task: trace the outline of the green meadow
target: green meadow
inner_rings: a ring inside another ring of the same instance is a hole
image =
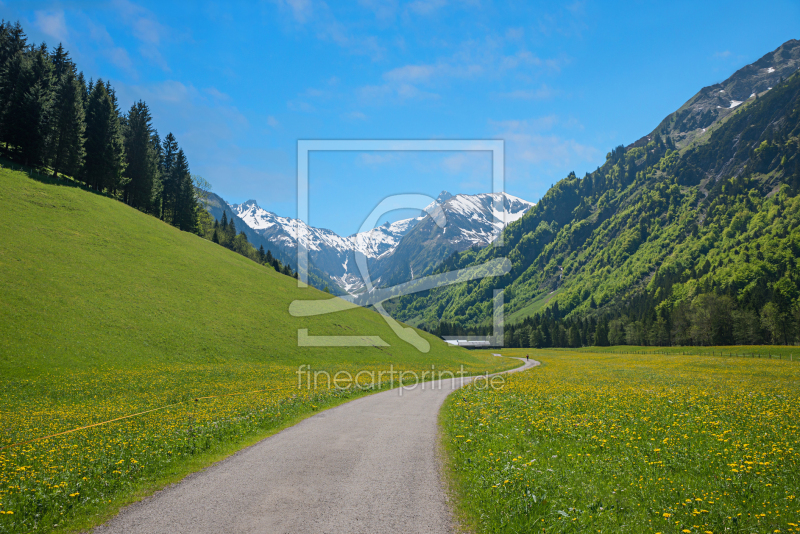
[[[478,533],[578,532],[638,533],[755,533],[800,532],[800,424],[800,366],[786,360],[718,356],[730,348],[703,355],[625,353],[623,347],[615,347],[615,352],[591,353],[582,351],[519,349],[502,350],[503,355],[529,355],[543,364],[528,371],[509,375],[502,390],[481,390],[471,385],[448,398],[440,416],[450,484],[461,526]]]
[[[519,363],[455,348],[421,331],[432,349],[424,354],[398,339],[379,314],[360,308],[317,317],[294,318],[287,312],[293,300],[332,298],[312,288],[299,289],[295,280],[190,233],[183,232],[110,198],[63,180],[54,180],[0,168],[0,429],[0,533],[81,529],[103,521],[124,505],[311,414],[390,384],[340,390],[321,384],[319,389],[298,388],[297,366],[308,365],[312,371],[409,370],[419,372],[432,369],[479,373],[513,367]],[[297,347],[297,329],[307,327],[309,335],[379,335],[389,347]],[[48,436],[146,411],[141,415],[53,437]]]

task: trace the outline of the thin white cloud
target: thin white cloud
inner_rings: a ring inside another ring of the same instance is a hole
[[[46,35],[52,37],[61,42],[67,41],[69,33],[66,24],[64,10],[58,11],[35,11],[34,25]]]
[[[166,81],[140,86],[131,87],[141,95],[140,98],[148,102],[155,101],[170,103],[180,103],[187,102],[198,97],[199,93],[194,87],[175,80],[166,80]]]
[[[170,73],[171,69],[161,53],[160,48],[163,42],[171,33],[167,27],[160,23],[154,13],[143,7],[126,0],[114,0],[113,5],[124,22],[130,27],[133,34],[140,44],[139,51],[144,58],[157,65],[166,72]]]
[[[544,84],[543,84],[537,89],[531,90],[521,89],[498,94],[500,97],[504,98],[520,100],[544,100],[552,98],[556,95],[556,91]]]
[[[315,107],[307,102],[298,100],[291,100],[287,102],[287,108],[292,111],[298,111],[306,113],[310,113],[315,111],[316,109]]]
[[[580,16],[585,15],[585,7],[586,3],[585,0],[580,0],[566,6],[566,9],[575,15]]]
[[[291,17],[295,25],[308,28],[315,33],[317,38],[323,41],[332,42],[356,55],[366,55],[375,60],[382,58],[385,52],[375,36],[359,34],[352,26],[342,23],[334,14],[330,6],[325,1],[303,0],[274,0],[280,11],[291,13]]]
[[[379,43],[375,36],[367,35],[358,35],[351,32],[349,28],[335,19],[331,14],[324,22],[320,23],[317,33],[318,38],[325,41],[331,41],[354,54],[359,55],[365,55],[377,60],[383,57],[385,50]]]
[[[447,0],[416,0],[407,5],[409,10],[418,15],[422,15],[424,16],[433,14],[442,8],[447,5]]]
[[[271,115],[267,117],[267,123],[270,127],[274,128],[278,128],[280,125],[279,121],[273,116]]]
[[[341,116],[346,119],[347,119],[364,121],[368,119],[367,115],[359,111],[351,111],[353,112],[346,113]]]
[[[396,67],[383,73],[383,83],[364,86],[357,90],[358,95],[373,102],[392,98],[402,100],[439,98],[439,93],[430,89],[435,89],[443,82],[455,79],[467,80],[483,77],[497,77],[506,72],[525,67],[538,67],[543,70],[558,71],[565,60],[561,59],[542,59],[523,49],[511,54],[502,54],[503,43],[492,39],[481,42],[464,42],[455,54],[431,63],[409,64]],[[538,90],[520,90],[503,94],[507,98],[545,99],[553,96],[554,92],[543,84]]]
[[[205,92],[217,100],[228,101],[230,100],[230,96],[220,91],[214,87],[208,87],[204,89]]]
[[[561,121],[555,114],[542,117],[526,120],[489,121],[489,125],[497,131],[496,137],[505,140],[509,168],[514,170],[509,176],[534,175],[541,174],[542,170],[564,167],[575,169],[584,164],[598,161],[602,154],[600,150],[551,131],[558,127],[581,129],[581,125],[575,120]]]
[[[386,84],[366,86],[358,89],[357,92],[360,100],[369,103],[379,103],[388,100],[397,100],[402,101],[416,99],[422,100],[437,99],[441,96],[436,93],[422,90],[412,84],[404,83],[386,83]]]
[[[126,49],[116,46],[112,38],[104,26],[94,23],[91,19],[86,19],[89,36],[93,45],[96,46],[99,54],[107,59],[116,67],[124,71],[130,76],[134,78],[138,78],[138,74]]]
[[[329,96],[329,93],[326,91],[313,88],[309,88],[303,93],[305,96],[312,97],[324,97]]]
[[[451,173],[458,173],[462,171],[465,167],[471,160],[461,153],[454,154],[456,155],[445,157],[442,161],[442,165],[445,170]]]
[[[564,58],[543,59],[523,48],[511,53],[505,53],[504,49],[507,45],[507,39],[489,36],[480,41],[467,41],[459,45],[457,51],[448,57],[442,57],[433,62],[409,64],[398,66],[383,73],[383,83],[368,85],[357,90],[360,96],[375,100],[392,97],[404,100],[419,98],[439,98],[436,90],[440,84],[449,80],[467,80],[483,77],[499,77],[510,71],[535,68],[542,72],[557,72],[568,61]],[[544,99],[552,97],[554,93],[545,84],[538,89],[524,91],[520,90],[504,94],[508,98]],[[518,35],[512,31],[512,36]]]
[[[430,79],[432,75],[436,72],[437,67],[430,65],[406,65],[391,70],[385,73],[383,76],[387,81],[406,82],[417,82],[422,80],[426,81]]]
[[[398,0],[359,0],[358,4],[372,12],[377,20],[384,22],[391,21],[395,19],[398,8]]]
[[[524,40],[524,34],[525,36],[524,28],[508,28],[505,33],[506,39],[513,42],[520,42]]]
[[[294,18],[298,23],[303,24],[312,18],[313,14],[313,6],[311,0],[283,0],[280,4],[284,5],[289,8]]]
[[[556,9],[552,11],[541,14],[536,25],[536,30],[543,35],[547,37],[558,34],[564,37],[573,38],[581,38],[583,34],[589,27],[586,21],[587,15],[585,7],[585,2],[579,1]]]

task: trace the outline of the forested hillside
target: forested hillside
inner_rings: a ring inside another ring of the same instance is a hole
[[[684,121],[694,99],[660,124],[654,132],[633,145],[614,149],[600,168],[580,179],[574,173],[557,183],[522,219],[505,230],[505,247],[489,247],[452,256],[438,271],[485,263],[495,257],[507,256],[514,265],[509,275],[472,282],[396,300],[393,310],[398,318],[443,335],[488,331],[493,288],[506,290],[506,345],[539,347],[629,343],[639,345],[788,343],[798,338],[800,232],[800,76],[795,74],[742,102],[730,101],[731,112],[687,128]],[[799,42],[791,41],[770,55],[780,68],[795,70]],[[768,64],[750,71],[772,74],[776,69]],[[751,76],[751,86],[764,81]],[[741,78],[740,88],[749,80]]]
[[[190,174],[188,158],[171,132],[162,139],[153,125],[153,119],[147,104],[141,100],[133,103],[126,113],[121,110],[114,89],[108,81],[86,79],[61,44],[50,51],[45,43],[38,45],[29,43],[21,25],[3,21],[0,25],[0,156],[11,162],[68,180],[73,180],[185,231],[194,233],[220,244],[260,263],[272,265],[278,272],[295,276],[286,258],[272,258],[264,250],[258,251],[249,243],[246,235],[231,225],[218,232],[218,225],[203,207],[208,200],[210,185],[204,178]],[[319,280],[316,286],[325,287]]]

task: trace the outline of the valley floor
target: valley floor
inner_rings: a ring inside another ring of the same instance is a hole
[[[604,353],[525,349],[502,350],[503,356],[530,356],[543,363],[536,371],[511,376],[503,391],[482,391],[470,386],[446,400],[442,412],[445,445],[449,459],[448,469],[461,523],[475,532],[592,532],[643,533],[800,532],[800,424],[800,363],[787,359],[766,358],[769,348],[757,352],[753,347],[706,348],[707,356],[685,355],[678,348],[671,354],[632,354],[624,347],[611,347]]]

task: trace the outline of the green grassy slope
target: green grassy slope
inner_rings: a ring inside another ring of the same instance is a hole
[[[425,355],[398,339],[378,314],[362,308],[313,318],[292,318],[287,311],[292,300],[332,298],[318,289],[297,289],[296,281],[199,237],[178,230],[110,198],[59,182],[35,181],[19,171],[0,170],[0,429],[0,533],[84,528],[103,521],[123,505],[318,410],[368,392],[359,390],[335,391],[322,380],[319,389],[298,389],[296,371],[302,363],[328,372],[369,370],[457,370],[462,365],[468,374],[514,367],[519,363],[450,347],[435,337],[422,333],[432,346]],[[367,335],[383,337],[390,347],[298,348],[297,328],[308,328],[310,335]],[[24,444],[18,443],[152,409],[157,411],[121,421]]]
[[[314,348],[313,359],[326,362],[390,361],[412,363],[452,363],[458,360],[479,361],[468,353],[452,350],[437,338],[423,334],[431,343],[431,353],[421,354],[397,339],[378,314],[361,309],[312,318],[291,318],[288,313],[289,304],[296,299],[331,298],[315,289],[298,290],[295,281],[192,234],[181,232],[110,199],[75,188],[36,182],[15,171],[1,170],[0,179],[0,279],[0,336],[3,340],[0,368],[48,369],[117,362],[127,365],[173,362],[219,362],[233,358],[245,361],[288,363],[309,363],[310,351],[296,346],[296,328],[309,328],[310,335],[379,335],[391,344],[391,348]]]

